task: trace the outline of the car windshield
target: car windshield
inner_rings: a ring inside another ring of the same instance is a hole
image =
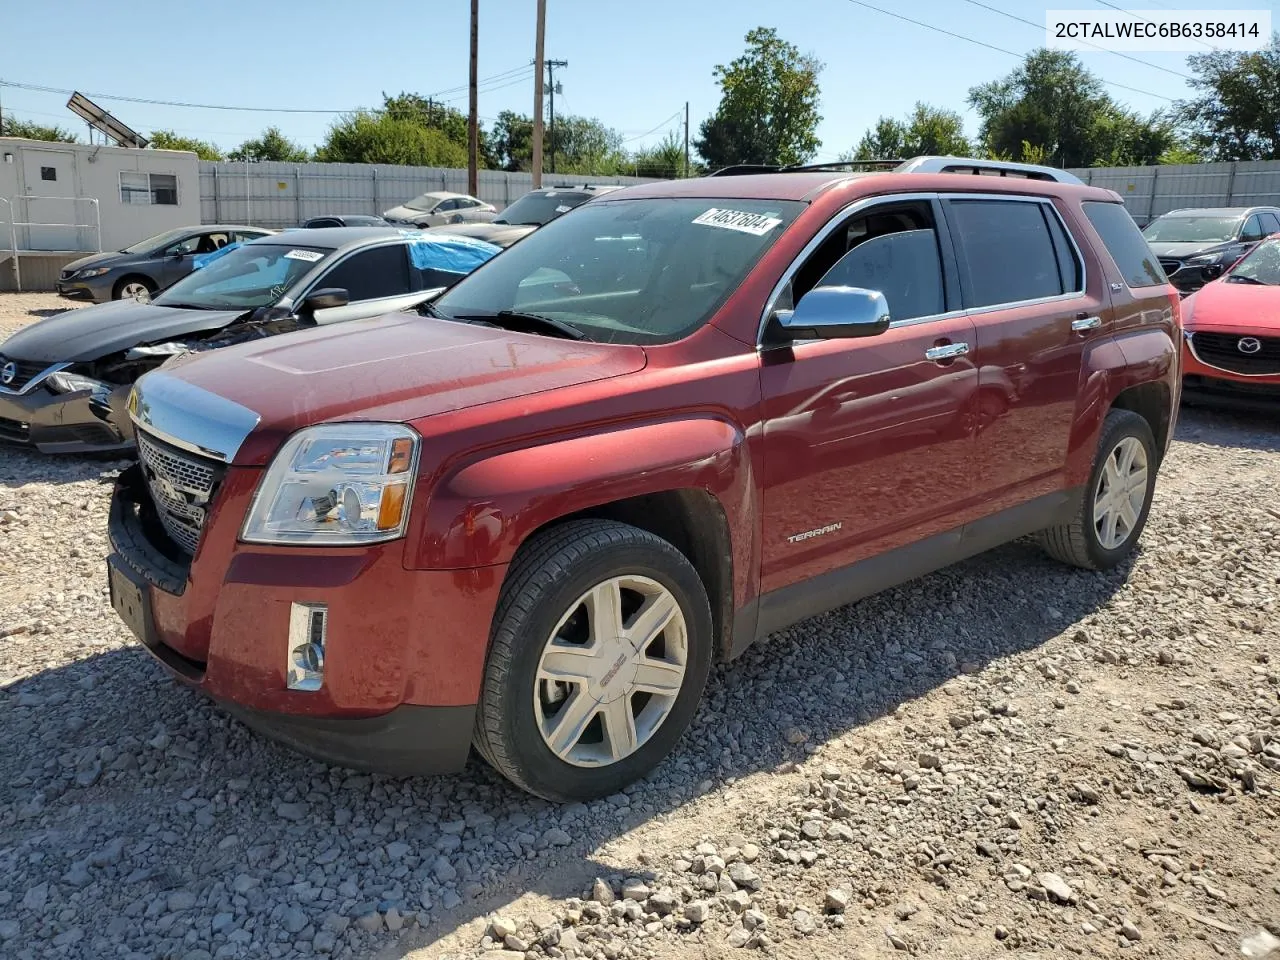
[[[1258,245],[1230,271],[1227,278],[1263,284],[1280,286],[1280,238],[1272,238]]]
[[[703,324],[746,276],[758,260],[803,210],[805,204],[795,201],[672,198],[599,201],[584,205],[570,217],[557,218],[469,275],[435,302],[435,313],[458,319],[502,318],[502,313],[533,314],[571,325],[593,341],[642,344],[677,341]]]
[[[505,209],[495,221],[499,223],[539,226],[547,223],[576,206],[590,199],[590,194],[566,191],[551,191],[525,194]]]
[[[333,250],[302,245],[250,243],[223,255],[174,284],[152,300],[158,305],[214,310],[251,309],[273,305],[304,275],[320,262],[332,254]]]
[[[1146,226],[1142,232],[1149,242],[1225,242],[1236,238],[1242,217],[1204,216],[1160,217]]]
[[[191,234],[191,228],[183,228],[166,232],[143,240],[122,249],[118,252],[130,254],[138,254],[160,249]]]
[[[423,194],[405,203],[404,206],[410,209],[420,211],[427,211],[432,209],[444,198],[430,194]]]

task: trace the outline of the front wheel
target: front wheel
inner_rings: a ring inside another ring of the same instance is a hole
[[[145,278],[137,276],[123,278],[117,284],[114,291],[114,299],[118,300],[125,299],[137,299],[148,300],[155,289],[155,285]]]
[[[687,727],[698,705],[712,659],[712,621],[705,589],[690,562],[666,540],[634,527],[609,520],[573,521],[539,535],[523,547],[511,567],[496,614],[475,730],[475,746],[494,768],[522,789],[554,801],[583,801],[611,794],[646,774],[666,756]]]
[[[1105,570],[1114,567],[1133,551],[1145,525],[1153,497],[1157,466],[1155,441],[1148,422],[1133,411],[1118,409],[1110,412],[1104,421],[1097,455],[1076,516],[1071,523],[1053,526],[1041,532],[1040,541],[1047,553],[1062,562],[1090,570]]]

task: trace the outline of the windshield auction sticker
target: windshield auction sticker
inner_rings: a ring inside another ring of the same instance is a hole
[[[309,262],[315,262],[320,260],[324,256],[320,252],[308,250],[294,249],[284,254],[284,258]]]
[[[728,209],[711,208],[694,219],[692,223],[743,232],[756,236],[763,236],[782,223],[781,219],[770,217],[766,215]]]

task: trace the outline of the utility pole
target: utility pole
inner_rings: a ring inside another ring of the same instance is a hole
[[[686,100],[685,107],[684,154],[684,168],[683,177],[689,178],[689,104]]]
[[[537,13],[535,59],[535,93],[532,154],[532,185],[534,189],[540,188],[542,181],[543,153],[543,96],[544,54],[546,0],[537,0]]]
[[[551,152],[551,172],[556,173],[556,150],[554,98],[557,91],[557,86],[554,80],[554,70],[558,67],[568,67],[567,61],[559,60],[550,60],[545,63],[548,71],[548,80],[550,95],[550,130]]]
[[[478,195],[478,36],[478,10],[479,0],[471,0],[470,45],[469,102],[468,142],[468,193],[474,197]]]

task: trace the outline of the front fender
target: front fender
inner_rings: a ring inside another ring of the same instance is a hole
[[[745,435],[735,424],[708,416],[616,428],[481,456],[446,468],[429,493],[425,515],[411,541],[416,546],[408,562],[420,569],[450,569],[509,563],[520,544],[534,531],[555,519],[628,498],[667,491],[703,489],[718,500],[730,528],[734,572],[750,570],[755,510],[752,472]],[[740,602],[748,586],[735,575],[735,598]]]

